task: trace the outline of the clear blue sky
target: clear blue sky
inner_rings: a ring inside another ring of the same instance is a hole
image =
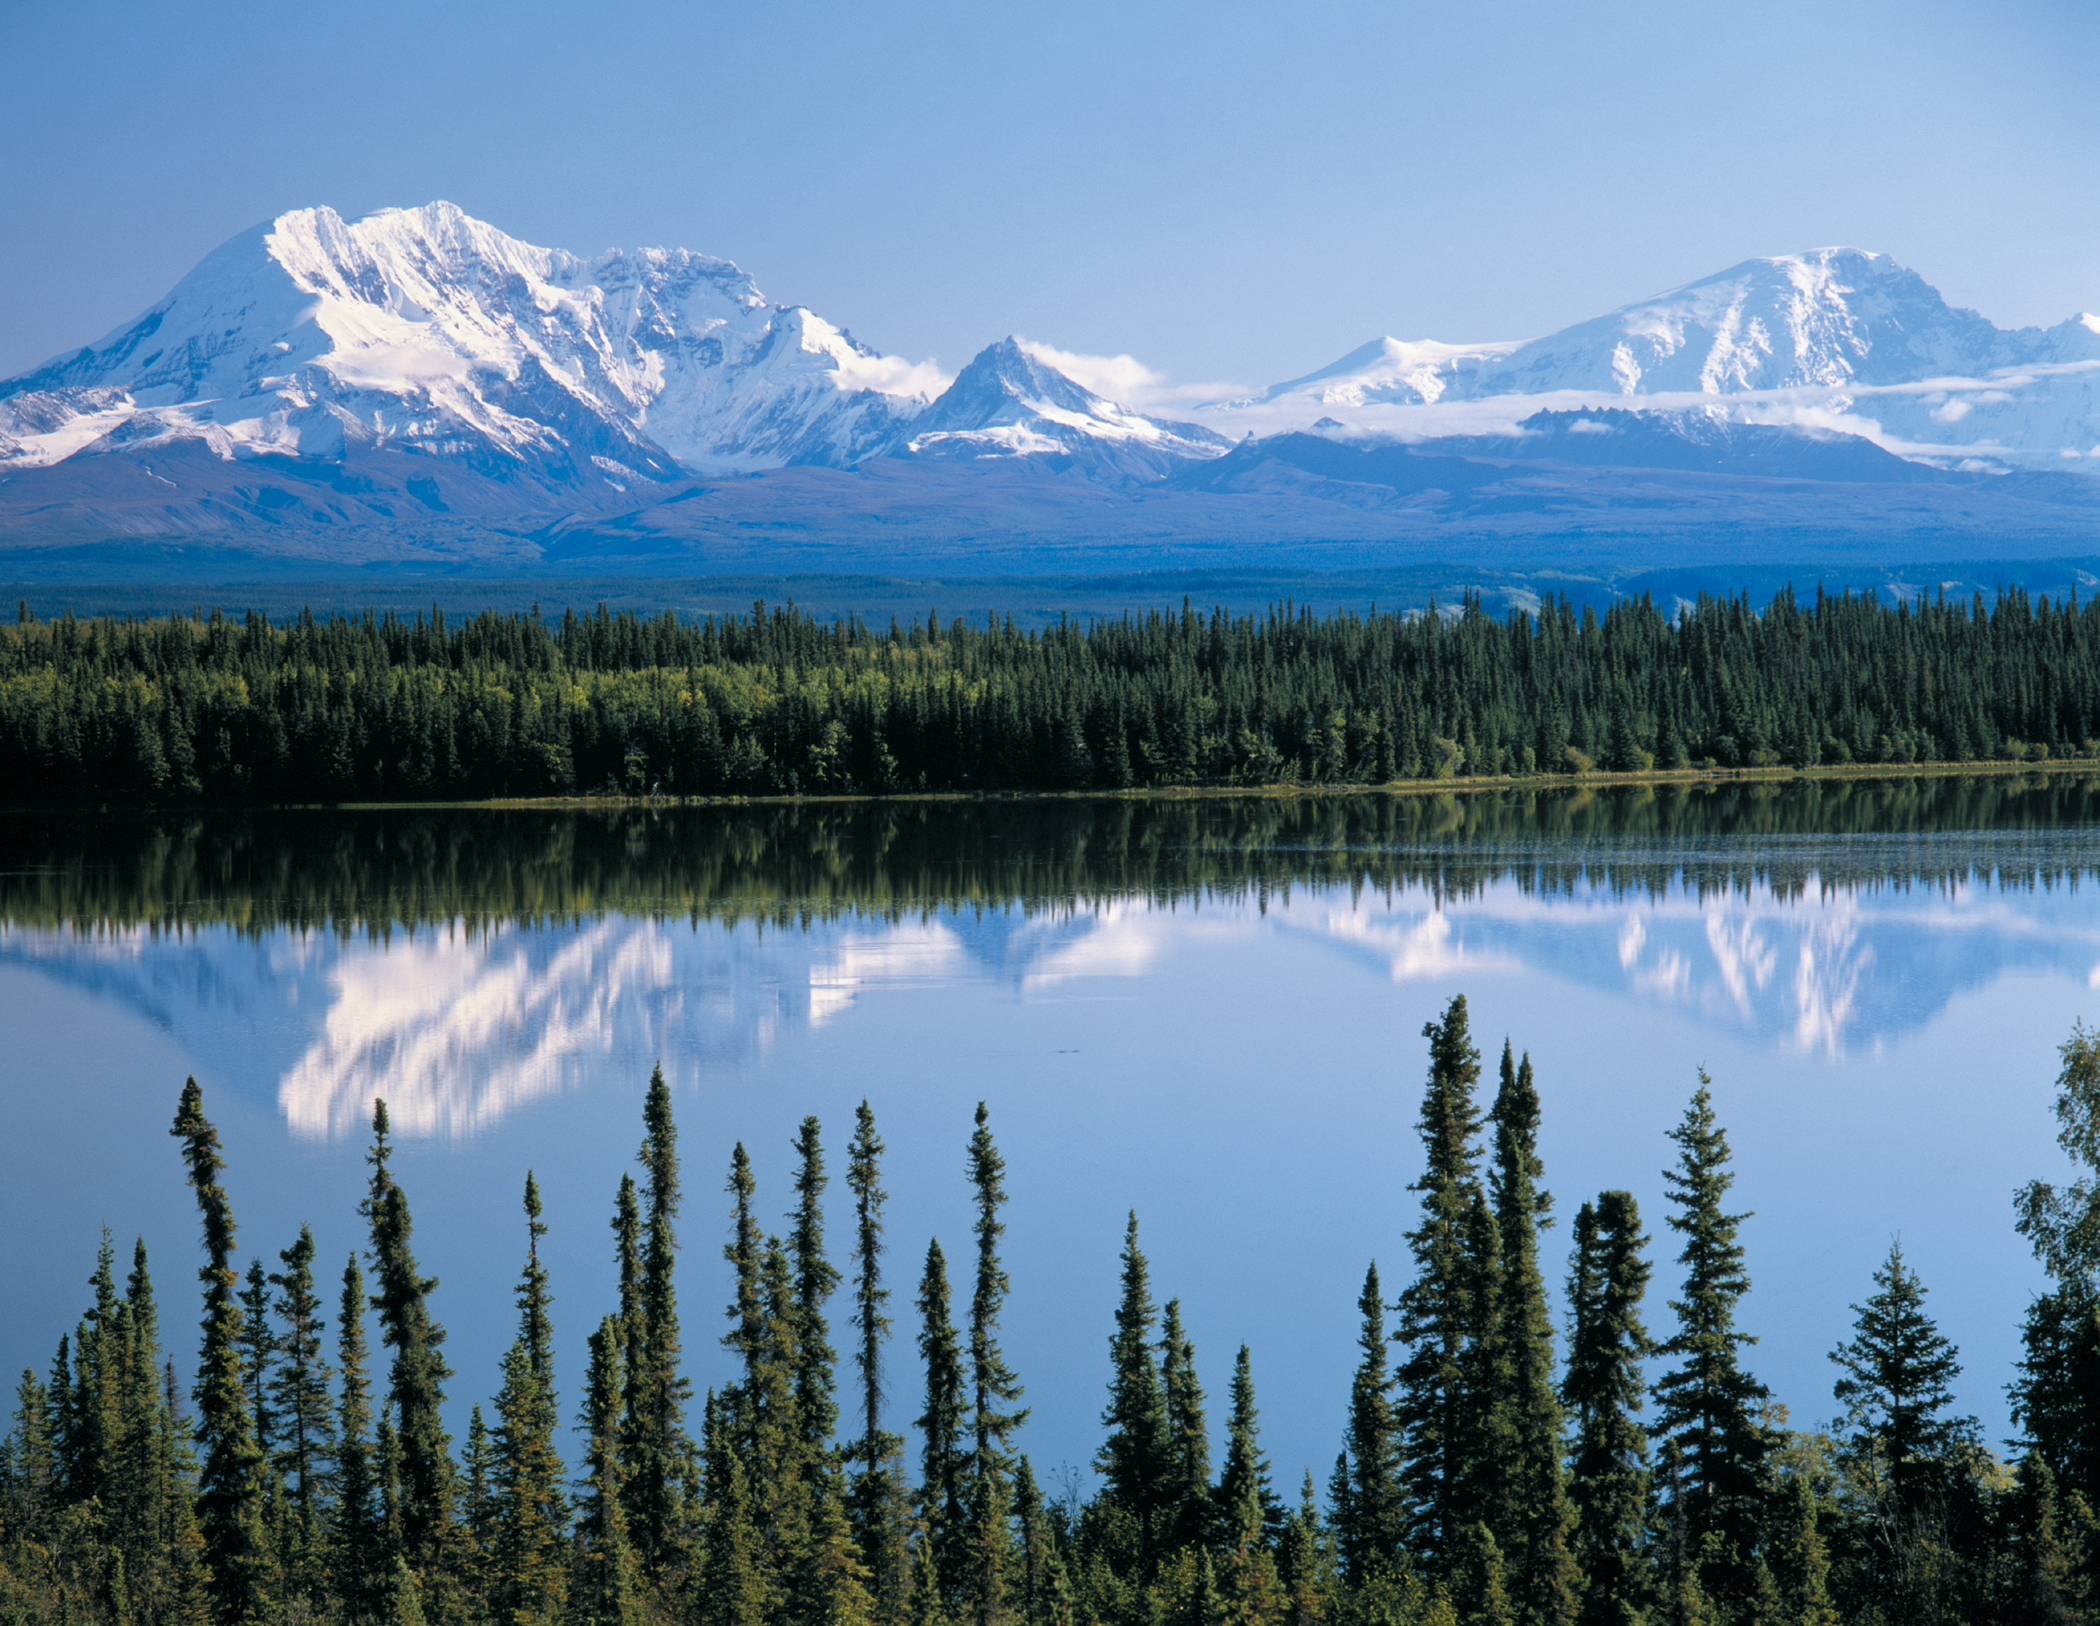
[[[1023,7],[948,0],[778,0],[768,5],[368,0],[355,8],[234,0],[11,2],[0,6],[0,376],[91,339],[148,306],[213,245],[286,208],[326,202],[347,214],[444,197],[526,239],[590,253],[611,245],[678,244],[738,259],[772,297],[807,304],[881,348],[953,367],[1006,331],[1093,353],[1130,352],[1181,380],[1271,381],[1310,370],[1377,334],[1462,340],[1529,337],[1755,255],[1839,242],[1886,250],[2001,324],[2049,323],[2100,304],[2100,13],[2090,0],[1840,0],[1394,3],[1081,0]]]

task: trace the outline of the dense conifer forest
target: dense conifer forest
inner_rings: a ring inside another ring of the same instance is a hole
[[[999,622],[822,623],[792,608],[695,621],[593,614],[298,618],[275,626],[259,615],[36,621],[25,605],[0,638],[0,783],[9,802],[410,800],[591,794],[686,796],[1085,789],[1204,784],[1335,784],[1610,771],[2056,758],[2100,755],[2100,607],[2010,591],[1996,598],[1885,605],[1864,596],[1703,599],[1668,616],[1645,598],[1578,614],[1563,601],[1496,620],[1476,600],[1422,615],[1161,613],[1032,632]]]
[[[2100,1561],[2100,1036],[2078,1028],[2062,1047],[2058,1136],[2085,1178],[2016,1192],[2013,1217],[2052,1283],[2030,1306],[2011,1394],[2019,1438],[2002,1457],[1951,1406],[1958,1361],[1899,1245],[1860,1292],[1852,1335],[1833,1350],[1835,1429],[1802,1432],[1753,1373],[1730,1148],[1703,1074],[1676,1126],[1661,1225],[1621,1189],[1581,1200],[1561,1232],[1537,1147],[1541,1100],[1530,1059],[1504,1045],[1490,1080],[1461,995],[1428,1027],[1422,1174],[1407,1190],[1407,1257],[1365,1270],[1356,1375],[1334,1404],[1338,1454],[1324,1483],[1283,1481],[1262,1451],[1255,1353],[1238,1349],[1222,1406],[1210,1399],[1176,1299],[1159,1302],[1133,1212],[1105,1352],[1096,1489],[1045,1487],[1025,1454],[1026,1386],[1000,1344],[1004,1306],[1005,1162],[983,1105],[962,1144],[976,1220],[955,1252],[894,1250],[885,1226],[884,1141],[865,1102],[852,1125],[838,1203],[820,1124],[803,1121],[791,1191],[762,1198],[741,1144],[728,1157],[720,1322],[736,1380],[697,1396],[681,1374],[697,1261],[684,1166],[668,1086],[651,1079],[637,1164],[613,1192],[610,1240],[619,1288],[591,1331],[585,1371],[555,1371],[552,1288],[538,1250],[550,1224],[531,1173],[522,1179],[516,1338],[455,1440],[437,1284],[421,1273],[383,1101],[375,1103],[360,1247],[335,1275],[309,1229],[238,1264],[233,1190],[200,1087],[185,1085],[171,1127],[202,1220],[201,1294],[182,1312],[156,1287],[141,1243],[123,1276],[107,1232],[92,1275],[93,1301],[43,1372],[22,1373],[0,1462],[0,1620],[27,1626],[295,1623],[796,1626],[1750,1626],[1986,1622],[2033,1626],[2095,1619]]]

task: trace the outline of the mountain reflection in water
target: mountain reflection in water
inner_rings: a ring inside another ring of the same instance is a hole
[[[468,1138],[527,1103],[598,1076],[640,1076],[656,1060],[687,1082],[766,1051],[785,1026],[837,1023],[870,991],[986,984],[1028,999],[1079,979],[1145,979],[1198,940],[1257,955],[1262,937],[1292,936],[1398,981],[1536,975],[1680,1010],[1775,1046],[1828,1054],[1887,1043],[2008,970],[2100,977],[2100,938],[2078,885],[2100,862],[2100,788],[2086,778],[2032,777],[1396,797],[820,804],[710,809],[317,811],[0,826],[0,962],[26,965],[157,1022],[238,1089],[273,1098],[296,1135],[355,1138],[382,1093],[399,1135]]]

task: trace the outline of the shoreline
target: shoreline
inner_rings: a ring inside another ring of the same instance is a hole
[[[1200,800],[1312,800],[1339,797],[1473,795],[1514,789],[1551,791],[1643,787],[1781,786],[1799,783],[2100,774],[2100,758],[2055,758],[2041,761],[1985,761],[1819,765],[1805,770],[1786,766],[1429,778],[1367,783],[1280,782],[1260,785],[1164,785],[1114,789],[854,792],[739,796],[589,795],[400,801],[52,803],[0,803],[0,814],[326,811],[343,812],[717,808],[898,803],[1195,801]]]

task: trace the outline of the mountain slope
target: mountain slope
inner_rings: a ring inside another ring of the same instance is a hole
[[[523,243],[442,203],[346,221],[329,209],[295,210],[222,246],[141,319],[0,388],[0,458],[19,466],[58,462],[125,423],[130,441],[194,437],[226,457],[266,453],[337,460],[377,446],[440,457],[494,478],[528,475],[617,487],[702,470],[850,462],[885,448],[946,380],[933,370],[879,355],[805,309],[772,305],[733,263],[679,250],[613,251],[592,261]]]
[[[1091,393],[1010,336],[982,350],[911,428],[897,455],[939,461],[979,461],[989,458],[1023,457],[1058,470],[1070,468],[1119,484],[1156,480],[1191,461],[1218,456],[1230,445],[1222,436],[1199,425],[1157,421]]]
[[[1339,411],[1350,428],[1435,436],[1513,422],[1544,405],[1636,403],[1679,408],[1701,405],[1733,419],[1843,429],[1912,456],[1985,457],[2008,465],[2047,466],[2100,457],[2100,316],[2080,315],[2050,328],[2000,329],[1975,312],[1949,306],[1925,280],[1886,255],[1839,248],[1754,260],[1527,343],[1465,346],[1380,339],[1307,376],[1219,409],[1214,421],[1273,430],[1309,426]]]

